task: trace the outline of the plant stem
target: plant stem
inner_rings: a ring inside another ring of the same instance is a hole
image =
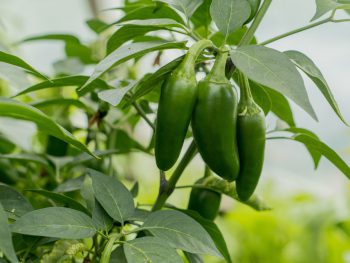
[[[267,40],[260,43],[258,44],[263,45],[265,45],[276,41],[291,35],[304,31],[309,29],[326,23],[331,21],[332,18],[330,17],[325,19],[311,24],[285,33],[272,38]]]
[[[254,37],[254,35],[257,29],[266,13],[272,1],[273,0],[265,0],[262,5],[257,14],[252,24],[248,30],[244,35],[241,40],[238,46],[246,45],[250,43]]]
[[[177,167],[168,181],[163,186],[161,185],[157,199],[155,203],[152,208],[152,211],[160,210],[162,208],[166,201],[173,192],[175,188],[177,183],[186,167],[196,154],[197,153],[197,149],[196,145],[194,141],[193,140]]]
[[[148,118],[146,114],[142,109],[137,103],[138,102],[133,102],[132,104],[138,113],[148,124],[153,130],[155,130],[155,126],[152,121]]]

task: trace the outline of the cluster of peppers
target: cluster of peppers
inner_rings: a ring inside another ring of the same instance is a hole
[[[181,63],[169,76],[162,87],[157,116],[155,146],[156,161],[158,168],[164,171],[169,170],[176,162],[181,151],[190,123],[192,123],[193,136],[201,156],[208,167],[220,177],[230,182],[235,181],[238,196],[242,200],[247,200],[253,193],[257,185],[263,165],[265,142],[265,116],[263,111],[254,101],[250,92],[248,79],[239,73],[240,99],[239,104],[236,91],[225,75],[225,69],[229,50],[225,47],[220,48],[216,56],[215,62],[211,70],[204,79],[197,83],[195,69],[196,60],[203,50],[212,46],[211,40],[201,40],[191,47]],[[209,189],[193,188],[190,196],[189,209],[197,211],[204,217],[213,220],[217,214],[221,198],[220,194]]]

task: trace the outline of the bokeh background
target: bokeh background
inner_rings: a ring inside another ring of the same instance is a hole
[[[322,159],[318,169],[314,171],[312,161],[303,145],[290,141],[274,140],[267,143],[265,168],[257,192],[273,209],[267,212],[258,212],[228,199],[224,199],[222,205],[222,215],[217,221],[227,240],[229,248],[235,262],[289,262],[293,263],[326,262],[350,262],[350,189],[348,179],[326,160]],[[53,65],[64,56],[63,44],[56,42],[35,42],[17,46],[17,41],[30,36],[52,33],[67,33],[76,35],[86,43],[96,40],[96,35],[86,26],[85,21],[96,16],[109,22],[121,15],[116,11],[101,12],[101,10],[120,5],[119,0],[0,0],[0,49],[10,49],[42,72],[49,73],[54,71]],[[346,120],[350,123],[350,89],[349,85],[350,63],[350,22],[349,23],[327,24],[273,43],[269,46],[282,51],[293,49],[301,51],[309,56],[323,72]],[[297,126],[313,130],[325,142],[339,153],[350,164],[350,128],[345,126],[337,117],[313,83],[305,78],[305,83],[312,103],[319,118],[319,123],[315,121],[291,102]],[[263,40],[307,24],[315,11],[315,4],[313,0],[275,0],[256,34],[258,40]],[[158,180],[157,170],[153,158],[147,158],[140,154],[132,154],[123,164],[121,172],[138,178],[140,182],[140,197],[143,203],[151,203],[156,196]],[[26,123],[0,118],[0,131],[15,140],[26,150],[32,150],[31,138],[35,132],[35,127]],[[0,79],[6,80],[17,90],[29,86],[29,81],[13,68],[0,63]],[[201,161],[198,157],[186,171],[180,184],[190,184],[201,175],[203,169]],[[179,206],[186,206],[188,190],[177,190],[169,201]],[[135,137],[142,141],[145,136],[145,126],[139,125],[136,130]],[[274,119],[270,117],[268,126],[271,130],[274,125]],[[208,257],[205,262],[221,262]],[[86,120],[78,120],[86,126]]]

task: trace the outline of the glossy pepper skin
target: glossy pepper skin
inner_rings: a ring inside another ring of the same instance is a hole
[[[239,159],[236,140],[237,99],[236,93],[231,84],[225,75],[225,66],[228,53],[226,51],[219,54],[211,71],[204,80],[200,81],[198,88],[198,96],[192,119],[192,125],[193,135],[200,153],[205,163],[209,166],[211,170],[224,179],[231,181],[235,180],[238,175],[239,169]]]
[[[245,81],[243,89],[241,86],[241,99],[239,105],[237,125],[237,136],[241,167],[240,168],[240,172],[236,181],[236,188],[239,198],[244,201],[248,200],[253,193],[258,183],[263,166],[266,136],[265,117],[263,110],[255,103],[251,96],[248,81]]]
[[[211,41],[207,40],[203,40],[198,42],[191,47],[183,60],[176,70],[173,71],[163,85],[161,89],[161,93],[157,115],[155,142],[155,150],[156,162],[159,169],[165,171],[171,168],[177,160],[182,148],[191,118],[197,94],[197,83],[195,69],[195,61],[202,51],[203,49],[212,45]]]
[[[200,188],[192,188],[188,205],[188,209],[194,211],[198,212],[202,217],[212,221],[215,219],[219,211],[221,200],[221,194],[217,192],[211,190]],[[200,184],[203,179],[204,178],[197,180],[196,184]]]

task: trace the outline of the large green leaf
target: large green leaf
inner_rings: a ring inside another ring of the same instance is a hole
[[[109,231],[113,225],[113,220],[107,213],[103,208],[98,201],[95,201],[95,205],[93,209],[92,216],[92,218],[95,228],[102,231]]]
[[[141,237],[143,238],[138,238],[128,242],[125,242],[123,245],[125,255],[128,262],[137,263],[142,263],[146,262],[153,263],[163,262],[172,263],[181,263],[183,262],[181,258],[174,248],[172,248],[166,244],[163,240],[153,237]]]
[[[284,52],[309,78],[314,82],[326,99],[340,119],[346,124],[347,124],[340,112],[339,108],[335,99],[324,77],[321,72],[311,59],[304,54],[298,51],[291,50]]]
[[[245,46],[237,48],[231,52],[231,57],[234,63],[240,71],[242,71],[247,77],[256,82],[263,85],[276,90],[277,91],[288,97],[301,107],[312,117],[317,121],[317,117],[309,100],[304,84],[303,79],[293,63],[289,59],[287,55],[276,50],[261,46],[252,46]]]
[[[4,52],[2,51],[0,51],[0,62],[2,62],[16,66],[24,69],[42,78],[47,79],[47,77],[42,74],[27,63],[18,57]]]
[[[336,0],[316,0],[316,12],[311,21],[313,21],[319,18],[325,14],[335,9],[338,5]]]
[[[76,86],[81,86],[90,78],[87,76],[67,76],[69,77],[64,77],[38,83],[23,90],[16,94],[14,97],[32,92],[44,89],[51,88],[59,87]],[[92,90],[97,89],[107,89],[111,88],[106,82],[100,79],[97,79],[92,82],[81,92],[79,92],[80,97],[81,96]]]
[[[28,191],[44,196],[56,202],[76,210],[78,210],[87,214],[90,214],[86,207],[85,207],[77,201],[70,197],[59,193],[52,192],[47,190],[39,189],[30,189],[26,191]]]
[[[69,208],[57,207],[50,207],[37,210],[35,210],[24,215],[12,224],[11,227],[12,232],[28,235],[52,237],[66,239],[78,239],[92,237],[96,231],[92,222],[92,219],[83,213]]]
[[[12,241],[11,233],[9,228],[7,215],[4,210],[0,202],[0,250],[7,258],[11,263],[15,263],[19,262],[16,255]]]
[[[155,236],[163,240],[171,246],[175,248],[193,253],[204,254],[210,254],[216,256],[222,257],[210,236],[200,224],[190,217],[178,211],[165,210],[152,213],[147,217],[141,229],[147,230]]]
[[[191,17],[198,7],[202,4],[203,0],[158,0],[158,1],[166,3],[183,13],[187,18]]]
[[[96,198],[108,214],[114,219],[122,224],[131,216],[133,215],[135,210],[133,198],[131,194],[125,186],[116,179],[102,174],[96,171],[89,169],[89,174],[91,175],[94,194]]]
[[[2,184],[0,184],[0,202],[7,213],[8,212],[11,216],[12,214],[18,217],[19,217],[33,210],[32,206],[26,198],[21,194],[12,188],[6,185]]]
[[[30,121],[35,123],[39,129],[46,133],[58,138],[76,147],[81,150],[93,155],[90,151],[84,144],[79,141],[70,133],[46,115],[39,110],[33,107],[15,100],[10,99],[6,98],[0,98],[0,116],[10,117],[14,118],[19,119]]]
[[[245,0],[213,0],[210,8],[210,12],[213,20],[220,31],[225,37],[225,39],[232,33],[242,27],[245,21],[249,18],[251,11],[250,4]]]
[[[132,43],[128,45],[122,46],[114,51],[102,60],[96,67],[93,73],[89,79],[79,91],[82,92],[88,85],[101,76],[110,69],[124,62],[133,58],[139,57],[147,53],[158,50],[169,49],[185,49],[185,42],[170,42],[156,41],[154,42],[148,42]]]

